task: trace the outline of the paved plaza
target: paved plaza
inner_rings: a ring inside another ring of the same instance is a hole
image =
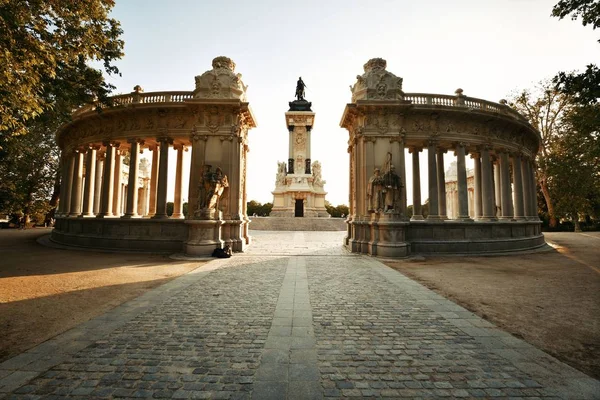
[[[558,398],[589,399],[600,398],[600,383],[551,357],[386,266],[374,258],[349,253],[340,246],[343,232],[253,232],[254,243],[247,253],[213,261],[1,364],[0,369],[0,398],[15,399],[62,398],[291,399],[351,398]]]

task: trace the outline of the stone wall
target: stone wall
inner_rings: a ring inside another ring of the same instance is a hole
[[[345,219],[341,218],[311,218],[307,217],[299,218],[267,217],[250,217],[251,222],[249,226],[251,230],[282,231],[344,231],[347,229]]]

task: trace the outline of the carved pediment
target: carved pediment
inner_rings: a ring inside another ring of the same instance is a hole
[[[246,103],[246,92],[247,86],[243,84],[241,79],[243,75],[235,73],[235,63],[230,59],[226,57],[216,57],[212,63],[213,69],[208,71],[201,75],[195,77],[196,88],[193,93],[194,98],[213,99],[238,99]]]
[[[352,95],[352,102],[359,100],[402,100],[404,95],[402,88],[403,78],[394,75],[386,70],[386,60],[379,58],[375,58],[368,61],[364,66],[365,74],[357,76],[357,82],[351,87]]]

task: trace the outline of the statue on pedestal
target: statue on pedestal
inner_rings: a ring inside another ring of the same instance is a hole
[[[305,100],[305,90],[304,90],[306,86],[301,77],[298,78],[295,97],[298,99],[296,100]]]
[[[403,185],[400,177],[396,174],[395,170],[395,166],[391,164],[388,171],[384,173],[383,178],[383,183],[385,196],[384,200],[385,206],[385,211],[391,211],[400,212],[400,207],[401,191],[404,186]]]
[[[227,177],[218,166],[213,173],[211,165],[204,164],[203,171],[198,186],[198,204],[194,216],[202,218],[212,218],[214,215],[218,207],[218,203],[225,189],[229,186]]]

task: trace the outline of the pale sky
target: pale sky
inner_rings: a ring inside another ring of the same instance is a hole
[[[387,70],[404,78],[403,91],[450,94],[460,87],[465,95],[497,102],[514,90],[532,87],[536,81],[554,76],[558,71],[582,70],[589,63],[600,63],[599,32],[567,18],[561,21],[550,16],[552,6],[559,0],[357,1],[279,1],[117,0],[112,16],[122,22],[125,57],[116,63],[123,76],[108,79],[117,87],[115,93],[128,93],[138,84],[148,91],[194,90],[194,77],[211,69],[212,59],[218,56],[230,56],[248,89],[247,97],[259,125],[249,133],[248,199],[271,203],[278,161],[287,161],[288,135],[284,114],[294,97],[296,81],[301,75],[307,86],[306,96],[316,114],[312,137],[312,159],[321,161],[327,199],[333,204],[348,204],[348,131],[338,127],[344,108],[351,99],[349,87],[363,71],[363,64],[373,57],[387,59]],[[406,159],[408,204],[412,204],[410,159]],[[422,200],[427,198],[426,180],[422,179]],[[426,173],[426,152],[421,157],[421,171]],[[447,165],[453,158],[453,154],[447,154]]]

